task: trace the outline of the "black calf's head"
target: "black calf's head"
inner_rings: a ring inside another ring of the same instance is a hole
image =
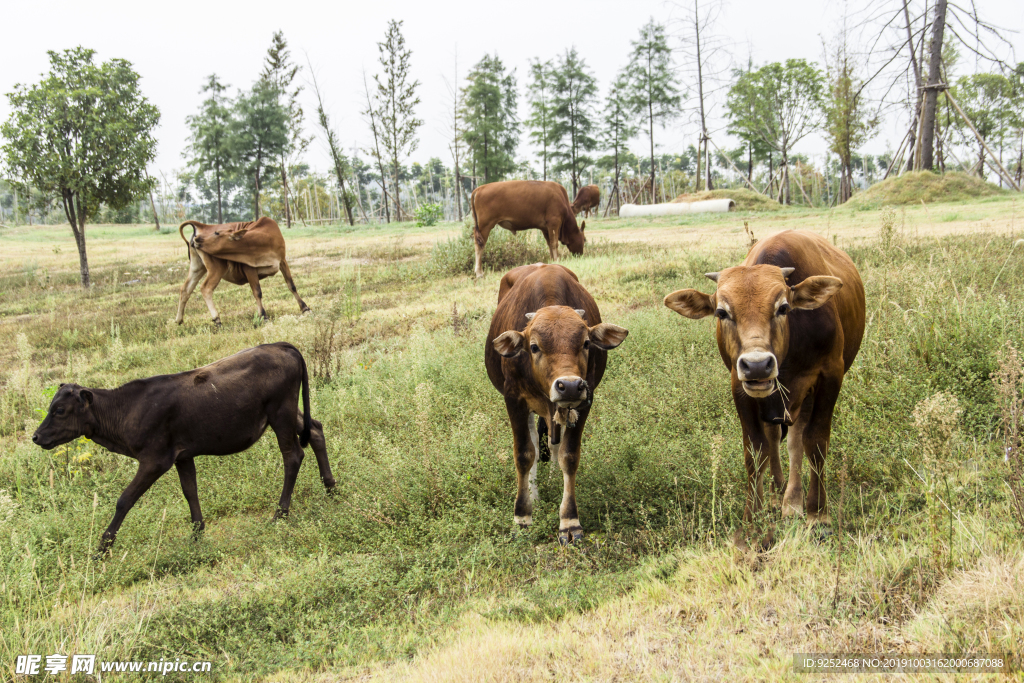
[[[93,393],[89,390],[73,384],[62,384],[52,400],[47,415],[35,432],[32,439],[34,443],[47,450],[69,442],[81,436],[89,436],[92,432],[95,419],[92,408]]]

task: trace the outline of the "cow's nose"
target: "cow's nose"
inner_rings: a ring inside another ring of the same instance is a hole
[[[558,401],[581,401],[586,399],[588,385],[584,379],[577,377],[562,377],[555,380],[552,388],[553,400]]]
[[[774,354],[762,352],[752,353],[742,355],[738,360],[738,368],[740,379],[744,381],[757,381],[771,379],[776,375],[776,360]]]
[[[33,443],[38,444],[39,440],[39,437],[37,433],[35,434],[33,434],[32,439]]]

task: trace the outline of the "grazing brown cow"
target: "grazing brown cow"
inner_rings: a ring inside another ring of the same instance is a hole
[[[747,522],[762,505],[764,464],[768,462],[777,490],[785,490],[782,509],[784,517],[806,512],[809,521],[829,523],[824,479],[825,460],[829,444],[833,414],[845,373],[849,370],[860,347],[865,327],[865,293],[859,273],[850,258],[819,235],[805,231],[786,231],[757,242],[742,265],[706,275],[718,284],[716,293],[708,295],[692,289],[676,291],[665,298],[665,306],[693,320],[713,314],[717,317],[716,334],[720,355],[731,372],[732,393],[742,428],[748,487],[744,518]],[[779,447],[787,426],[790,465],[788,486],[781,470]],[[804,499],[800,470],[805,454],[811,462],[809,489]]]
[[[100,552],[111,546],[127,513],[152,484],[172,466],[176,467],[197,535],[205,526],[199,505],[194,458],[200,455],[227,455],[244,451],[257,442],[269,425],[273,429],[284,459],[284,485],[275,518],[286,516],[306,446],[312,444],[323,482],[329,493],[335,486],[327,455],[322,425],[311,418],[307,369],[301,353],[291,344],[281,342],[251,348],[192,371],[135,380],[113,390],[91,389],[63,383],[51,401],[47,416],[33,435],[33,442],[47,450],[84,436],[111,451],[138,460],[138,472],[117,501],[113,519],[102,537]],[[297,411],[300,387],[303,399],[302,412]]]
[[[179,233],[187,245],[190,262],[189,272],[181,288],[176,319],[176,324],[182,324],[185,305],[199,281],[209,273],[200,290],[215,324],[221,325],[219,314],[213,302],[212,293],[222,279],[237,285],[249,284],[258,307],[258,314],[265,320],[267,315],[262,302],[262,292],[259,280],[272,276],[280,271],[303,313],[310,310],[298,294],[285,257],[285,243],[277,222],[267,217],[261,217],[258,221],[211,225],[188,220],[179,226]],[[191,240],[184,237],[183,231],[186,226],[193,226],[193,234]]]
[[[542,456],[537,423],[547,432],[549,448],[563,472],[563,497],[559,512],[559,541],[563,544],[583,538],[575,497],[575,477],[580,458],[581,438],[596,389],[604,373],[609,350],[617,347],[627,337],[628,330],[603,322],[593,297],[581,286],[575,274],[560,265],[534,264],[517,268],[502,276],[498,303],[485,344],[485,363],[490,381],[503,396],[512,429],[518,487],[514,510],[514,522],[524,528],[532,523],[532,505],[538,498],[536,479],[537,460]],[[534,415],[542,418],[535,424]]]
[[[600,204],[600,188],[596,185],[589,185],[580,188],[572,204],[572,208],[574,215],[584,212],[585,218],[589,218],[590,209],[597,209]]]
[[[492,229],[498,225],[514,233],[522,230],[539,229],[545,236],[552,260],[558,259],[557,248],[559,240],[575,255],[582,254],[585,242],[585,222],[578,225],[569,204],[567,192],[561,184],[549,181],[515,180],[485,184],[475,189],[470,198],[471,208],[474,218],[475,274],[479,279],[483,274],[481,263],[483,250]]]

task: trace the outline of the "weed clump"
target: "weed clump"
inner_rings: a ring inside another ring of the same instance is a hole
[[[1000,419],[1000,425],[1003,438],[1004,461],[1007,466],[1007,484],[1010,495],[1010,505],[1012,516],[1023,534],[1024,532],[1024,455],[1021,451],[1024,444],[1024,369],[1017,348],[1008,340],[998,357],[998,369],[992,376]]]
[[[482,261],[483,268],[502,272],[521,265],[548,261],[549,253],[542,235],[537,231],[526,231],[515,233],[502,229],[494,229],[491,233],[483,252]],[[431,256],[431,263],[435,271],[448,275],[459,275],[472,274],[474,270],[475,251],[472,226],[468,226],[459,237],[438,243],[434,246]]]

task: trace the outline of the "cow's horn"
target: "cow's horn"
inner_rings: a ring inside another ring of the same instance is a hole
[[[719,278],[720,273],[718,272],[708,272],[710,273],[705,273],[705,277],[717,283]]]
[[[586,318],[586,311],[583,309],[574,309],[577,314],[582,318]]]
[[[525,316],[528,321],[533,321],[532,320],[536,314],[536,312],[529,312],[525,314]]]
[[[789,277],[795,270],[795,268],[793,267],[782,267],[781,270],[784,277],[784,279]]]

